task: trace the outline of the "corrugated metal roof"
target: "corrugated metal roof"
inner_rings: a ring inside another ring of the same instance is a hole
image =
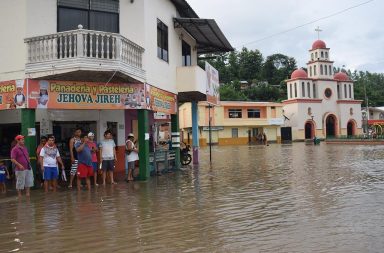
[[[197,42],[197,50],[198,54],[211,53],[224,52],[233,51],[233,48],[225,36],[220,29],[215,20],[211,19],[189,18],[174,18],[175,28],[182,28],[188,32]]]

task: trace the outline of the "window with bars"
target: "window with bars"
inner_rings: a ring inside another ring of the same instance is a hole
[[[240,109],[229,109],[228,112],[228,117],[231,118],[242,118],[242,110]]]
[[[260,109],[249,109],[247,110],[248,118],[260,118]]]
[[[168,52],[168,28],[161,20],[157,19],[157,54],[159,58],[167,62],[168,62],[169,57]]]

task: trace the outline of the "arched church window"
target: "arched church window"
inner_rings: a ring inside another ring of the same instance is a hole
[[[326,64],[324,67],[325,75],[328,75],[328,69]]]
[[[325,52],[325,58],[328,59],[328,52]]]
[[[316,64],[314,67],[314,75],[316,76],[317,75]]]
[[[317,98],[316,86],[314,82],[313,85],[313,98]]]
[[[320,75],[323,75],[323,65],[320,65]]]
[[[349,98],[352,98],[352,88],[350,84],[349,87]]]
[[[297,85],[298,84],[294,83],[294,93],[295,99],[297,96]]]
[[[318,54],[319,53],[315,52],[315,58],[318,59]]]
[[[292,98],[292,84],[291,82],[289,89],[289,98]]]
[[[329,66],[329,75],[332,75],[332,68],[333,67]]]
[[[337,88],[337,95],[338,99],[341,99],[340,86],[338,83]]]
[[[302,82],[302,97],[305,97],[305,84],[306,83]]]
[[[311,96],[310,93],[311,95],[310,90],[310,84],[311,83],[307,82],[307,91],[309,99]]]
[[[324,58],[324,53],[325,52],[321,51],[321,58]]]
[[[311,54],[311,60],[313,61],[314,60],[314,56],[312,52]]]
[[[309,69],[309,75],[311,78],[312,74],[312,66],[310,66]]]
[[[347,98],[347,88],[345,83],[344,86],[344,98]]]

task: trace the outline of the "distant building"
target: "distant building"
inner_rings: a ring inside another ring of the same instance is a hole
[[[260,143],[260,139],[261,134],[265,133],[267,137],[268,142],[275,142],[280,143],[281,139],[280,131],[280,127],[284,122],[282,111],[283,104],[279,103],[265,102],[241,102],[221,101],[219,105],[211,108],[209,113],[208,103],[203,102],[199,102],[198,107],[199,114],[198,118],[200,133],[199,137],[200,145],[206,145],[209,141],[209,116],[211,116],[211,138],[212,144],[225,145],[237,145],[253,143]],[[191,117],[191,103],[185,103],[179,107],[179,121],[182,141],[191,143],[192,136],[191,131],[192,126]]]
[[[351,136],[361,134],[362,130],[362,125],[361,100],[354,100],[354,84],[345,73],[341,72],[337,73],[333,73],[333,61],[330,60],[330,50],[322,40],[318,40],[313,43],[312,47],[309,51],[310,59],[307,65],[308,73],[302,69],[298,69],[293,72],[290,79],[286,81],[288,99],[284,101],[284,108],[285,124],[282,130],[282,140],[298,140],[311,139],[315,136],[319,138],[329,138],[345,135]]]

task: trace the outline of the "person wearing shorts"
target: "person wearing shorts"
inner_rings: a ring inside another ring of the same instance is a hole
[[[77,174],[78,162],[77,156],[77,152],[75,146],[78,143],[80,143],[80,137],[82,133],[82,131],[80,128],[76,128],[74,134],[74,136],[70,139],[69,144],[70,155],[71,161],[70,180],[70,182],[68,188],[72,188],[73,182],[74,179]]]
[[[126,142],[126,180],[127,182],[132,181],[134,180],[133,176],[133,172],[135,168],[135,162],[140,159],[139,158],[138,154],[138,150],[134,143],[134,137],[133,133],[130,133]]]
[[[83,134],[81,136],[81,142],[76,143],[75,146],[77,153],[78,162],[77,175],[77,189],[80,190],[81,188],[81,180],[84,179],[86,180],[87,189],[90,190],[91,187],[90,182],[90,177],[94,175],[93,171],[92,162],[92,157],[91,150],[88,145],[89,140],[87,135]]]
[[[98,186],[97,181],[98,167],[98,163],[97,154],[98,150],[96,142],[94,141],[94,137],[95,137],[94,133],[90,132],[88,134],[89,141],[88,142],[88,146],[91,150],[92,158],[92,163],[94,175],[94,185],[97,186]]]
[[[58,162],[63,169],[64,166],[57,147],[55,144],[55,137],[52,135],[48,137],[47,143],[41,150],[39,156],[39,163],[43,172],[44,179],[44,189],[47,193],[50,186],[53,190],[55,193],[57,188],[58,170]]]
[[[34,182],[33,174],[30,163],[28,150],[25,146],[24,136],[18,135],[14,138],[17,143],[11,150],[11,160],[15,167],[16,185],[16,189],[18,194],[19,199],[22,195],[22,191],[25,189],[27,198],[30,196],[30,187],[34,186],[33,180]]]
[[[115,163],[117,160],[116,152],[115,148],[116,146],[114,141],[112,137],[112,133],[109,129],[104,132],[104,139],[100,144],[100,153],[101,161],[103,172],[103,185],[105,185],[106,179],[106,173],[108,172],[110,177],[111,183],[112,184],[117,184],[114,180],[113,174],[115,165]]]

